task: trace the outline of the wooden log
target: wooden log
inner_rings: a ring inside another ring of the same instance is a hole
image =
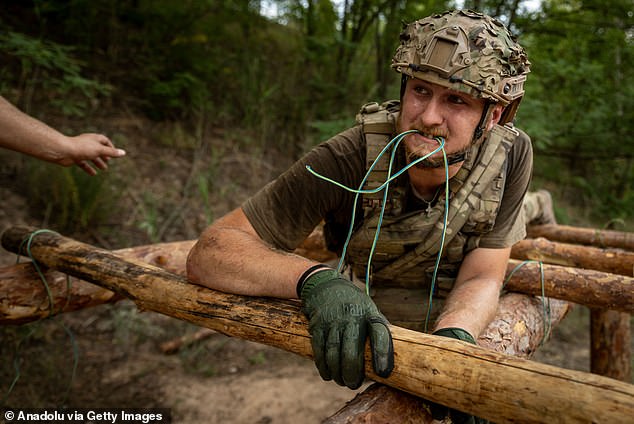
[[[591,359],[590,364],[592,373],[601,375],[627,382],[631,382],[631,319],[630,314],[620,312],[592,309],[590,320],[591,345],[590,352]]]
[[[45,318],[60,313],[73,311],[106,303],[115,302],[124,298],[111,291],[51,269],[41,269],[41,276],[31,262],[0,268],[0,324],[22,324]],[[187,255],[195,241],[189,241],[164,243],[121,249],[115,252],[122,257],[134,258],[181,275],[185,275],[185,263]]]
[[[543,263],[545,296],[566,300],[592,308],[603,308],[634,313],[634,278],[599,271],[553,265]],[[0,268],[0,324],[9,325],[31,322],[52,315],[45,286],[31,263],[27,263]],[[66,280],[66,275],[54,270],[43,270],[53,298],[53,314],[72,311],[122,299],[110,291],[70,276],[70,287]],[[187,255],[196,240],[187,240],[126,248],[114,251],[118,255],[125,258],[134,258],[181,275],[185,275],[185,264]],[[541,275],[539,263],[527,263],[516,269],[522,261],[510,260],[508,268],[508,275],[515,269],[507,285],[506,290],[529,294],[541,295]],[[322,235],[318,228],[295,252],[318,261],[325,262],[335,257],[325,249]]]
[[[563,243],[549,241],[543,238],[525,239],[515,244],[512,248],[511,255],[513,259],[526,259],[542,261],[546,263],[572,267],[590,269],[634,277],[634,252],[625,251],[620,249],[607,249]]]
[[[0,268],[0,325],[18,325],[38,320],[61,313],[70,312],[107,303],[115,302],[124,298],[111,291],[52,269],[41,269],[41,276],[30,261],[25,263]],[[181,241],[160,243],[126,248],[113,251],[119,256],[128,259],[136,259],[180,275],[185,275],[186,258],[196,240]],[[326,262],[335,258],[334,253],[327,251],[320,226],[302,243],[295,253],[317,261]]]
[[[570,303],[558,300],[548,299],[550,310],[548,320],[544,315],[542,299],[514,293],[502,295],[496,316],[477,341],[479,346],[495,351],[522,358],[531,358],[546,336],[546,331],[556,326],[572,307]],[[401,423],[431,424],[435,423],[429,411],[429,402],[423,399],[390,387],[375,383],[359,394],[333,415],[325,420],[323,424],[382,424],[390,421],[396,416]]]
[[[396,366],[388,379],[377,377],[371,368],[371,352],[366,348],[366,374],[372,379],[421,397],[500,423],[521,421],[526,423],[557,422],[622,422],[623,417],[634,417],[634,386],[611,379],[577,371],[566,370],[498,353],[455,340],[423,334],[392,326]],[[39,233],[31,238],[31,252],[36,260],[48,266],[110,289],[133,300],[140,308],[155,311],[233,336],[272,345],[308,357],[312,355],[306,319],[299,311],[299,302],[232,295],[193,285],[183,277],[135,260],[126,261],[111,252],[90,246],[53,233]],[[2,245],[10,251],[19,252],[22,240],[33,234],[33,229],[24,227],[7,229],[2,236]]]
[[[621,275],[592,270],[548,264],[541,264],[534,262],[524,262],[511,259],[508,264],[507,273],[510,277],[505,287],[506,290],[528,294],[542,295],[542,283],[541,272],[544,272],[544,289],[546,296],[565,300],[592,308],[610,309],[634,314],[634,278]]]
[[[365,390],[357,395],[342,408],[333,415],[322,422],[322,424],[383,424],[387,423],[432,424],[434,421],[429,411],[429,405],[424,399],[396,389],[375,382]]]
[[[611,230],[603,230],[592,228],[586,228],[562,225],[549,224],[547,225],[527,226],[527,230],[528,238],[537,238],[542,237],[551,241],[592,246],[603,248],[616,248],[630,251],[634,251],[634,233]]]

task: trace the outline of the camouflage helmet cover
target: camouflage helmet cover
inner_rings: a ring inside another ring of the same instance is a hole
[[[484,14],[467,10],[457,10],[434,15],[414,22],[406,26],[401,34],[401,42],[392,61],[392,68],[405,75],[434,83],[481,98],[505,104],[518,103],[524,93],[524,82],[530,70],[530,63],[523,48],[517,44],[508,30],[501,22]]]

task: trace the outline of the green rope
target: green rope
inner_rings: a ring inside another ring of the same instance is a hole
[[[26,242],[26,252],[28,256],[31,260],[34,267],[43,284],[46,291],[49,303],[49,316],[52,316],[54,313],[53,306],[54,308],[53,296],[48,283],[39,265],[32,255],[31,249],[31,245],[34,237],[39,234],[48,233],[59,234],[51,230],[45,229],[41,229],[33,232],[21,242],[18,252],[22,250]],[[20,255],[18,254],[17,258],[16,263],[19,263]]]
[[[21,242],[18,250],[20,253],[26,244],[26,252],[43,284],[46,291],[49,304],[49,315],[43,319],[53,318],[55,313],[53,295],[45,276],[38,263],[33,256],[31,249],[31,245],[35,236],[44,233],[60,234],[54,231],[46,229],[41,229],[33,232]],[[70,329],[61,321],[57,321],[62,327],[69,337],[73,352],[73,364],[70,381],[65,395],[63,400],[64,404],[67,400],[75,380],[79,359],[79,349],[74,335]],[[28,334],[21,339],[16,349],[16,356],[13,362],[15,372],[15,376],[8,390],[2,400],[2,404],[5,405],[7,400],[21,376],[19,361],[19,352],[21,344],[32,335],[35,329],[31,328]],[[67,292],[65,305],[60,308],[61,312],[70,302],[70,292],[72,285],[70,277],[67,273],[66,278],[66,284]],[[15,264],[19,263],[20,257],[18,253]]]

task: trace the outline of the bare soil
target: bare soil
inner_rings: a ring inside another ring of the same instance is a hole
[[[0,328],[0,396],[3,406],[21,407],[132,408],[170,408],[175,423],[317,423],[334,413],[357,393],[321,380],[312,362],[275,348],[214,334],[168,355],[159,348],[165,342],[201,331],[198,327],[154,313],[140,312],[130,301],[122,301],[48,319],[24,326]],[[248,135],[230,136],[212,127],[199,139],[188,137],[174,125],[159,125],[126,115],[93,120],[91,129],[74,125],[78,131],[94,130],[108,134],[116,144],[129,152],[127,157],[111,163],[111,170],[95,178],[105,178],[116,195],[105,218],[88,229],[77,230],[66,235],[107,248],[119,248],[156,242],[196,238],[208,223],[235,207],[289,164],[292,159],[274,152],[258,154],[257,146],[248,145]],[[24,158],[11,152],[0,152],[0,199],[0,229],[23,224],[54,229],[52,216],[33,209],[21,183],[26,167]],[[552,338],[537,355],[536,360],[572,369],[589,371],[588,312],[578,306],[554,332]],[[16,256],[1,250],[0,267],[14,264]],[[60,120],[58,128],[72,130],[72,125]],[[41,164],[56,173],[55,165]]]

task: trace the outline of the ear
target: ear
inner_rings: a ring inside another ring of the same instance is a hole
[[[487,127],[487,130],[491,130],[500,120],[505,107],[499,103],[494,105],[490,113],[490,117],[491,117]]]

